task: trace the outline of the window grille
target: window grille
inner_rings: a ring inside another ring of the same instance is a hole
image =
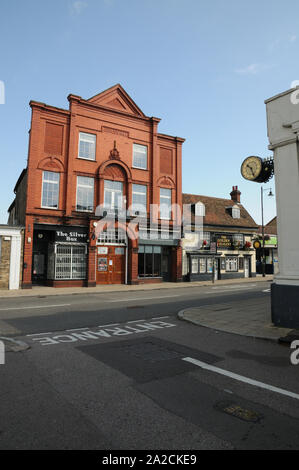
[[[55,279],[86,279],[86,246],[64,245],[56,245]]]

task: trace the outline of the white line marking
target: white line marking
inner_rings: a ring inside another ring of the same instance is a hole
[[[261,292],[270,292],[270,288],[268,289],[266,289]]]
[[[163,316],[159,317],[154,317],[150,320],[160,319],[169,318],[169,316]]]
[[[54,332],[42,332],[44,333],[29,334],[25,335],[29,337],[31,336],[46,335],[54,334]]]
[[[78,331],[89,330],[89,328],[79,328],[75,329],[71,329],[65,330],[70,332],[73,331]]]
[[[198,366],[205,370],[209,370],[216,373],[220,374],[245,383],[277,393],[299,400],[299,394],[292,392],[258,381],[234,373],[211,365],[189,357],[186,357],[181,359],[187,362],[189,362]]]
[[[182,296],[180,295],[171,295],[167,296],[158,297],[136,298],[125,299],[117,300],[112,300],[106,301],[111,303],[120,302],[126,302],[135,301],[148,300],[152,300],[168,298]]]
[[[113,323],[115,324],[108,324],[102,325],[98,325],[99,329],[101,326],[101,328],[113,326],[117,326],[121,324],[117,323]]]
[[[136,323],[143,321],[147,321],[144,319],[139,319],[141,320],[129,321],[128,320],[127,324]]]
[[[35,306],[19,307],[1,308],[0,311],[13,310],[31,309],[49,308],[56,307],[69,306],[72,304],[61,304],[57,305],[51,305]]]
[[[213,294],[222,293],[229,293],[232,291],[224,290],[219,290],[215,291],[209,291],[207,292],[208,294],[215,293]],[[247,290],[251,290],[251,287],[245,287],[247,288],[243,287],[245,288],[240,289],[242,288],[235,289],[236,291]]]

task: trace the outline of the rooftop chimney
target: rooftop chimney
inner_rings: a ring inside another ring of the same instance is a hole
[[[232,188],[232,192],[230,193],[231,199],[232,200],[236,203],[240,203],[240,197],[241,193],[238,189],[238,186],[233,186]]]

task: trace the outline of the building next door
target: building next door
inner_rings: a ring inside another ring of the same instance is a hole
[[[97,284],[120,284],[125,283],[125,246],[98,246],[97,251],[97,271],[96,280]]]

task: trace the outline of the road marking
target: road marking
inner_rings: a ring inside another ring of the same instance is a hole
[[[88,328],[78,328],[76,329],[69,329],[65,331],[81,331],[90,329]]]
[[[182,360],[193,364],[203,369],[211,371],[231,378],[245,383],[277,393],[299,400],[299,394],[267,384],[259,381],[254,380],[244,376],[219,368],[203,362],[189,357],[182,358]]]
[[[225,293],[229,293],[232,291],[224,290],[219,290],[215,291],[209,291],[206,293],[210,294]],[[235,289],[233,289],[237,291],[246,290],[250,290],[253,288],[249,287],[243,287],[245,288],[240,289],[242,288]]]
[[[32,336],[47,335],[53,334],[55,332],[43,332],[43,333],[27,334],[26,336],[30,337]]]
[[[106,301],[112,303],[121,302],[137,301],[144,300],[153,300],[160,299],[176,297],[181,296],[183,295],[168,295],[170,296],[152,297],[142,297],[126,299],[114,300],[108,300]]]
[[[34,342],[38,341],[43,346],[45,346],[62,343],[72,343],[80,341],[97,340],[99,341],[114,337],[131,335],[134,334],[151,332],[165,328],[174,327],[178,325],[176,324],[159,320],[150,319],[152,320],[139,320],[134,322],[134,326],[128,322],[124,324],[103,325],[103,326],[91,328],[92,329],[85,328],[80,331],[80,329],[72,330],[66,330],[61,332],[41,333],[29,335]]]
[[[240,288],[244,288],[244,284],[237,284],[233,285],[225,285],[212,287],[212,289],[219,289],[226,288],[233,289],[238,288],[236,289]],[[258,285],[254,284],[251,284],[250,289],[251,287],[255,287]]]
[[[116,323],[112,324],[108,324],[102,325],[98,325],[99,328],[103,328],[113,326],[118,326],[119,324],[120,323]]]
[[[51,305],[35,306],[17,307],[1,308],[0,311],[13,310],[31,309],[49,308],[58,307],[66,306],[70,306],[72,304],[57,304],[55,305]]]
[[[269,288],[270,289],[266,289],[261,292],[270,292],[271,289]]]

